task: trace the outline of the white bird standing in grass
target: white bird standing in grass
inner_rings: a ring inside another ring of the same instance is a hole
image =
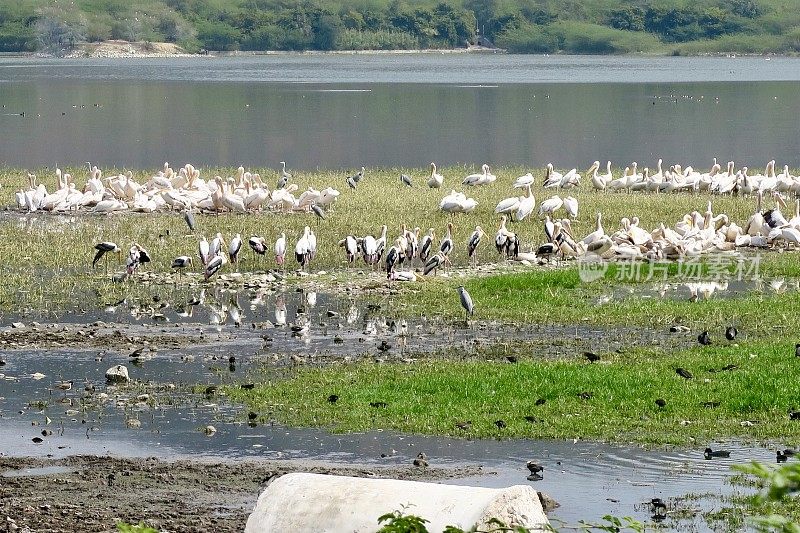
[[[578,212],[578,200],[571,196],[567,196],[567,197],[563,199],[563,203],[564,207],[568,214],[570,218],[577,218]]]
[[[276,241],[274,246],[274,250],[276,262],[279,266],[283,266],[285,263],[285,258],[287,246],[285,233],[281,233]]]
[[[211,258],[210,250],[210,246],[208,242],[204,236],[201,236],[198,245],[198,256],[203,266],[207,266],[207,265]]]
[[[349,264],[353,264],[358,253],[358,242],[356,238],[352,235],[348,235],[338,243],[340,247],[344,248],[346,255],[347,260]]]
[[[301,269],[305,270],[311,260],[312,254],[312,250],[310,240],[310,234],[311,232],[309,227],[305,226],[303,234],[298,241],[295,248],[295,258],[300,265]]]
[[[535,206],[535,198],[532,193],[530,185],[526,186],[527,191],[527,195],[523,197],[520,197],[520,202],[516,214],[517,221],[521,221],[528,217],[533,210]]]
[[[524,188],[533,185],[535,180],[532,174],[529,171],[527,174],[517,177],[513,185],[513,188]]]
[[[541,203],[538,211],[540,218],[548,214],[552,214],[563,206],[563,200],[557,195],[555,195]]]
[[[229,244],[228,251],[229,256],[231,264],[237,264],[237,270],[238,268],[238,255],[242,245],[241,235],[237,232]]]
[[[431,170],[430,176],[427,183],[430,188],[440,188],[443,183],[443,177],[441,174],[437,173],[437,169],[435,163],[431,162],[430,164]]]

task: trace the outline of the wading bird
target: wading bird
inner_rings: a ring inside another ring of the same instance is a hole
[[[192,258],[189,256],[179,256],[174,259],[171,265],[171,268],[175,269],[178,274],[179,280],[181,275],[182,270],[192,265]]]
[[[121,250],[115,243],[108,241],[104,241],[95,245],[94,247],[97,251],[95,255],[92,264],[93,268],[99,260],[108,252],[115,253],[121,256]],[[108,259],[106,256],[106,272],[108,269]]]
[[[205,269],[204,274],[204,279],[206,282],[224,266],[227,261],[223,253],[217,253],[208,263]]]
[[[285,263],[285,258],[287,246],[285,233],[282,232],[276,241],[274,246],[274,250],[276,262],[279,266],[283,266]]]
[[[465,322],[469,317],[474,315],[474,307],[472,299],[470,295],[467,291],[463,286],[459,286],[457,290],[459,294],[461,306],[465,309]]]
[[[435,163],[431,161],[430,165],[431,169],[430,176],[427,183],[430,188],[440,188],[443,183],[443,177],[441,174],[437,173],[437,169]]]

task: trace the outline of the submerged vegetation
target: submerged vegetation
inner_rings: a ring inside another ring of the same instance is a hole
[[[60,54],[82,43],[113,39],[174,42],[189,50],[334,50],[456,48],[476,40],[476,31],[514,53],[649,53],[688,54],[711,53],[794,53],[800,50],[800,18],[797,0],[782,3],[771,0],[709,0],[688,4],[676,1],[600,2],[545,2],[490,0],[370,0],[356,3],[331,0],[307,0],[299,3],[280,0],[142,0],[134,3],[123,0],[82,0],[66,3],[55,3],[42,0],[0,0],[0,51],[43,51]]]

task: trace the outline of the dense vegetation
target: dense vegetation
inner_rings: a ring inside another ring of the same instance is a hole
[[[0,52],[39,50],[58,54],[80,43],[114,39],[175,42],[190,50],[328,50],[454,48],[475,40],[476,28],[499,46],[518,53],[707,53],[730,52],[759,53],[792,53],[800,51],[800,2],[796,0],[701,0],[693,3],[680,0],[585,0],[361,0],[348,2],[332,0],[135,0],[75,0],[71,2],[43,0],[0,0]]]

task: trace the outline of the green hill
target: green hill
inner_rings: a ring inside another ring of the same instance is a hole
[[[665,54],[740,53],[797,53],[800,49],[800,0],[515,0],[456,0],[444,1],[356,0],[352,1],[310,0],[303,2],[273,0],[0,0],[0,52],[39,51],[61,55],[82,42],[95,42],[113,39],[177,43],[189,51],[274,50],[333,50],[455,48],[475,41],[476,29],[500,47],[516,53],[580,53],[603,54],[636,53]]]

